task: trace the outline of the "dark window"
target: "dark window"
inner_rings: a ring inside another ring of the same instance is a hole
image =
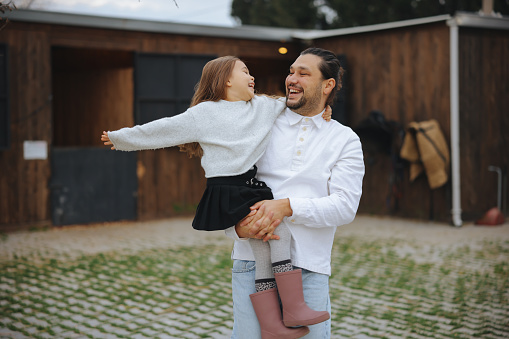
[[[7,149],[10,144],[10,132],[9,109],[9,105],[8,98],[9,100],[8,71],[8,49],[6,44],[0,44],[0,149]]]
[[[194,93],[194,88],[200,78],[204,65],[215,57],[208,55],[176,55],[154,54],[138,54],[136,57],[135,76],[135,124],[143,124],[160,118],[173,116],[183,112],[189,107],[191,99]]]

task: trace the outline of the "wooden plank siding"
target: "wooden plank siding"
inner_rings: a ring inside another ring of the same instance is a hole
[[[8,45],[9,51],[11,123],[11,147],[0,152],[0,229],[51,225],[50,187],[51,167],[49,160],[23,160],[23,140],[47,140],[51,158],[51,147],[102,147],[99,137],[102,130],[112,130],[133,124],[133,95],[134,53],[236,55],[245,61],[256,80],[257,90],[262,93],[283,95],[283,83],[289,66],[307,45],[304,41],[284,42],[143,32],[18,22],[12,21],[0,32],[0,42]],[[317,39],[313,45],[331,50],[347,59],[347,75],[345,84],[348,125],[354,128],[374,110],[382,111],[387,120],[394,121],[405,127],[412,121],[437,120],[447,141],[450,137],[449,27],[443,22]],[[497,175],[487,169],[491,164],[509,171],[509,114],[509,63],[509,31],[460,27],[460,82],[461,198],[464,221],[474,220],[496,204]],[[189,159],[175,148],[139,152],[137,164],[138,188],[138,219],[143,220],[192,214],[205,186],[205,179],[198,159]],[[451,184],[430,191],[425,175],[410,183],[407,165],[399,176],[389,155],[365,151],[366,171],[359,213],[450,221]],[[280,55],[277,49],[282,46],[288,48],[288,54]]]
[[[460,60],[460,128],[462,207],[466,219],[475,220],[483,215],[488,209],[497,206],[497,193],[498,179],[497,174],[488,170],[489,165],[503,168],[507,177],[509,168],[509,38],[508,31],[501,31],[485,29],[478,29],[460,28],[459,48]],[[507,205],[507,185],[504,200]]]
[[[446,140],[449,140],[450,131],[449,106],[449,29],[444,22],[439,23],[359,34],[340,36],[314,41],[316,45],[346,56],[347,64],[347,81],[345,85],[348,100],[347,104],[350,117],[349,125],[354,128],[362,121],[368,117],[370,111],[375,110],[381,111],[387,119],[398,123],[405,128],[411,121],[438,120]],[[430,190],[425,176],[421,176],[410,184],[409,179],[408,166],[405,167],[403,177],[399,177],[393,170],[393,163],[389,155],[365,153],[366,172],[363,185],[363,192],[359,212],[363,213],[440,220],[445,221],[450,219],[450,183],[436,190]],[[392,186],[392,181],[402,179],[399,187]]]
[[[228,55],[236,55],[247,60],[257,80],[257,89],[266,93],[281,93],[284,77],[299,48],[287,43],[264,41],[179,35],[17,22],[10,22],[0,33],[0,42],[8,43],[10,64],[11,128],[11,148],[0,152],[0,228],[4,230],[51,225],[50,196],[49,184],[51,168],[49,160],[23,160],[23,140],[47,140],[51,158],[51,147],[102,147],[99,137],[102,130],[112,130],[133,124],[132,64],[128,60],[135,52],[146,53]],[[205,186],[204,175],[198,158],[189,159],[175,147],[163,150],[139,152],[137,169],[138,179],[138,218],[142,220],[181,215],[192,215]],[[283,45],[291,51],[286,55],[278,54],[278,48]],[[58,96],[59,101],[51,102],[51,95]],[[87,97],[79,97],[81,92],[88,93]],[[73,107],[73,112],[65,111],[69,107]]]
[[[49,81],[40,81],[40,79],[50,79],[51,72],[50,65],[49,37],[46,31],[35,31],[27,35],[25,30],[16,30],[6,31],[13,26],[4,28],[0,36],[1,41],[9,45],[10,92],[11,96],[10,106],[11,118],[11,145],[9,149],[0,151],[0,191],[2,195],[0,202],[0,224],[25,223],[31,222],[44,223],[49,219],[49,211],[47,203],[48,189],[47,184],[50,173],[50,167],[49,160],[23,160],[23,140],[45,140],[51,143],[51,104],[49,100],[51,93],[51,85]]]

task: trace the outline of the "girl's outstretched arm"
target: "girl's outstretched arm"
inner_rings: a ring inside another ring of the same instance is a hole
[[[105,142],[104,143],[104,145],[113,145],[113,144],[110,140],[108,136],[108,133],[105,131],[103,131],[103,134],[101,136],[101,141]],[[113,146],[110,148],[113,150],[115,150],[115,147]]]
[[[105,140],[106,142],[110,141],[117,151],[130,151],[151,150],[169,147],[192,142],[198,142],[197,130],[199,129],[199,122],[197,123],[190,108],[186,112],[170,117],[166,117],[132,127],[126,127],[113,131],[108,131],[107,134],[109,140]],[[198,105],[191,108],[199,110]],[[200,106],[205,111],[206,107]]]

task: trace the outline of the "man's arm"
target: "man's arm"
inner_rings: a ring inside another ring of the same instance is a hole
[[[359,204],[362,192],[362,183],[364,175],[364,164],[362,148],[359,138],[355,135],[345,146],[342,151],[340,156],[331,170],[331,175],[328,183],[329,195],[325,197],[315,198],[290,198],[291,207],[294,212],[289,221],[311,227],[331,227],[343,225],[352,222],[355,217]]]
[[[362,181],[364,174],[364,166],[361,143],[356,135],[343,149],[340,156],[331,171],[331,175],[328,183],[330,195],[318,198],[292,198],[262,202],[254,206],[260,209],[251,222],[246,226],[246,222],[239,224],[243,228],[248,228],[250,232],[260,239],[266,235],[272,234],[275,228],[274,221],[287,216],[289,222],[304,225],[310,227],[332,227],[350,223],[354,219],[359,203],[362,191]],[[268,213],[274,214],[271,218]],[[263,206],[263,213],[260,213]]]

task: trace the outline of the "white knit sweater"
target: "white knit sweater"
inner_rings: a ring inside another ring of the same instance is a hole
[[[141,125],[108,132],[108,136],[117,150],[126,151],[132,151],[163,148],[191,142],[198,142],[202,147],[204,154],[201,160],[207,178],[238,175],[247,172],[263,154],[268,143],[274,121],[277,117],[286,107],[284,99],[274,99],[264,96],[255,96],[252,100],[231,102],[222,100],[218,102],[204,102],[190,108],[181,114],[168,118],[164,118]]]

